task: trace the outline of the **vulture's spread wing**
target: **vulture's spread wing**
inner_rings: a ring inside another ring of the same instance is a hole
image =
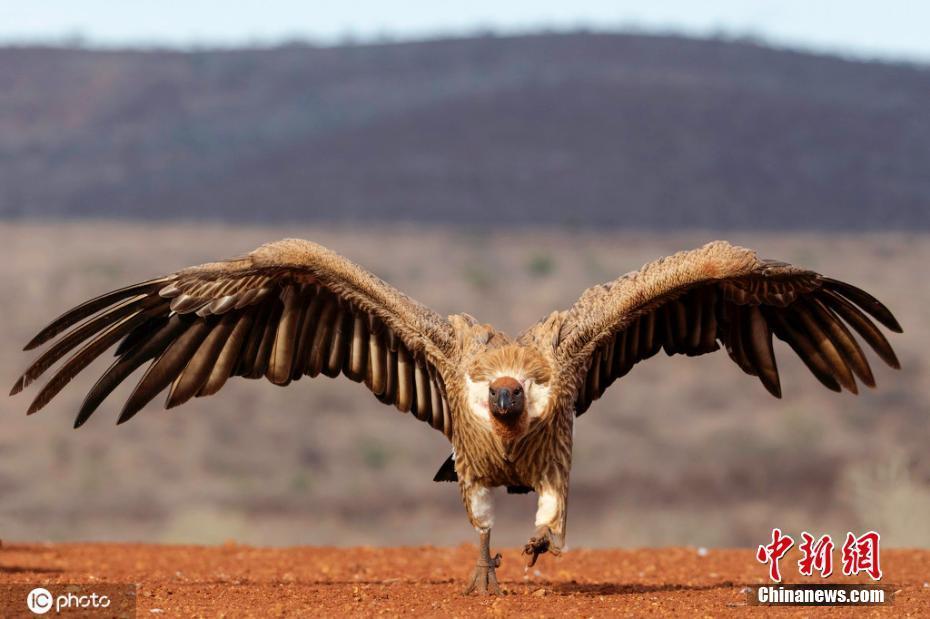
[[[555,355],[567,379],[583,376],[576,398],[576,412],[580,415],[618,378],[629,372],[632,366],[664,349],[666,353],[694,356],[717,350],[722,343],[732,360],[746,373],[758,377],[768,391],[777,397],[782,396],[772,343],[773,335],[789,344],[819,381],[831,390],[857,392],[856,378],[872,388],[874,381],[870,366],[849,326],[891,367],[900,367],[894,351],[869,316],[894,332],[902,332],[898,322],[884,305],[867,293],[851,285],[783,263],[758,259],[754,252],[719,241],[698,249],[663,258],[612,282],[587,289],[573,307],[561,315],[558,334],[554,337]]]
[[[119,422],[128,420],[167,387],[167,408],[182,404],[192,397],[216,394],[230,376],[263,377],[280,386],[306,375],[345,376],[368,387],[382,403],[393,404],[451,437],[451,420],[445,393],[444,373],[451,367],[449,356],[454,354],[452,326],[443,318],[346,259],[312,242],[286,240],[264,245],[243,258],[201,265],[104,294],[62,314],[25,346],[27,351],[50,341],[54,343],[18,378],[10,394],[16,394],[77,347],[37,395],[28,413],[39,411],[80,371],[114,344],[117,358],[89,392],[77,416],[74,427],[82,425],[116,386],[143,364],[150,363],[123,408]]]

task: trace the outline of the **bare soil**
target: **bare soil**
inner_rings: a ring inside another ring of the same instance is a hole
[[[464,597],[460,592],[475,559],[476,547],[329,548],[321,547],[261,548],[228,542],[219,546],[175,546],[132,544],[5,544],[0,550],[0,585],[21,584],[52,586],[67,583],[138,583],[137,612],[140,617],[304,616],[379,615],[476,616],[480,615],[563,616],[645,615],[708,616],[756,614],[798,616],[826,613],[833,616],[864,615],[929,616],[930,604],[930,551],[886,550],[881,555],[885,576],[882,583],[895,589],[892,607],[770,608],[748,606],[745,587],[766,583],[767,572],[748,549],[699,551],[693,548],[622,550],[569,550],[559,558],[544,556],[534,569],[525,571],[518,550],[506,548],[498,575],[506,595],[499,597]],[[802,582],[794,567],[797,556],[791,552],[782,562],[786,582]],[[829,583],[868,581],[832,576]]]

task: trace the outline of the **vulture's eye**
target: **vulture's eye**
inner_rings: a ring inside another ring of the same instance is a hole
[[[490,395],[492,396],[496,396],[497,394],[496,390],[492,388],[490,390]]]
[[[515,396],[518,396],[522,394],[522,389],[518,387],[519,388],[514,389],[513,393],[514,393]]]

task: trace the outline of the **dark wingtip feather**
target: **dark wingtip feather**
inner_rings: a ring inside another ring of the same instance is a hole
[[[134,391],[126,402],[117,421],[117,425],[127,422],[133,417],[149,402],[161,391],[161,388],[152,393],[144,392],[140,392],[139,387],[145,382],[146,376],[137,385]],[[149,368],[151,369],[157,361]]]
[[[127,400],[117,423],[123,423],[131,418],[171,383],[177,372],[185,366],[202,342],[211,327],[207,321],[190,318],[187,322],[190,328],[172,342],[162,354],[152,363]]]
[[[167,276],[142,282],[109,292],[84,302],[61,315],[44,328],[25,346],[24,350],[30,350],[48,341],[72,325],[93,314],[124,299],[134,296],[146,295],[156,289],[162,283],[175,276]]]
[[[886,364],[895,369],[900,369],[900,363],[893,349],[879,329],[870,321],[859,307],[842,295],[833,290],[825,289],[824,294],[821,298],[825,303],[857,331]]]
[[[37,334],[23,347],[23,351],[30,351],[40,346],[50,340],[62,330],[57,328],[53,331],[52,327],[57,327],[57,323],[52,323],[52,324],[44,328]]]
[[[865,291],[848,283],[830,278],[824,278],[827,287],[841,294],[864,310],[890,330],[897,333],[904,332],[897,320],[889,309],[877,299]]]
[[[776,374],[774,383],[763,379],[761,373],[759,378],[761,382],[767,391],[776,398],[781,399],[782,397],[782,393],[779,379]]]
[[[91,416],[97,409],[103,398],[94,398],[93,396],[97,388],[97,384],[94,387],[85,399],[74,421],[74,429],[81,427]]]
[[[82,425],[93,414],[110,393],[140,366],[154,357],[160,356],[170,344],[174,337],[183,332],[188,326],[190,322],[182,320],[179,316],[175,315],[147,340],[142,341],[129,352],[115,362],[100,378],[86,396],[75,424]]]
[[[744,331],[742,341],[745,350],[754,365],[755,372],[767,391],[777,398],[781,398],[781,391],[779,374],[772,344],[772,331],[761,310],[754,306],[747,309],[748,320],[743,327]]]
[[[131,408],[125,407],[121,412],[117,420],[116,425],[120,425],[128,421],[138,413],[141,407],[137,408]]]
[[[15,396],[23,390],[25,386],[25,376],[21,376],[21,377],[17,379],[10,391],[8,396]]]

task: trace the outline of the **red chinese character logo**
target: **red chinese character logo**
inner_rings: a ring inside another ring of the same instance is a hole
[[[843,562],[843,574],[849,576],[855,575],[864,571],[874,580],[880,580],[882,576],[879,557],[880,551],[880,535],[876,532],[870,531],[857,538],[850,531],[842,548]]]
[[[800,574],[806,576],[812,576],[815,569],[825,578],[831,576],[833,569],[833,555],[834,543],[829,535],[824,535],[814,543],[814,537],[806,532],[802,532],[802,542],[799,546],[799,550],[804,554],[798,562]]]
[[[776,528],[772,532],[772,543],[766,546],[760,545],[758,548],[756,558],[760,563],[770,563],[770,579],[776,582],[781,582],[781,577],[778,562],[788,551],[793,546],[794,541],[790,536],[782,535],[780,529]]]

